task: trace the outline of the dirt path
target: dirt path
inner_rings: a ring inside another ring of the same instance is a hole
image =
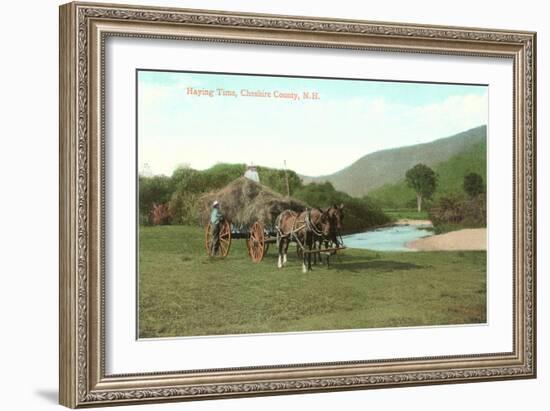
[[[408,243],[406,247],[422,251],[442,251],[465,250],[487,250],[487,237],[486,228],[477,228],[475,229],[466,229],[428,237],[419,239]]]

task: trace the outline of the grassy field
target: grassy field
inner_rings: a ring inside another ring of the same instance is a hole
[[[262,262],[257,264],[250,262],[243,240],[233,241],[229,256],[224,259],[207,257],[204,250],[202,229],[187,226],[140,227],[139,320],[139,334],[141,338],[204,335],[322,330],[385,327],[484,323],[486,319],[486,252],[373,252],[365,250],[347,250],[340,257],[332,259],[331,267],[319,266],[307,274],[302,274],[301,265],[292,249],[287,266],[279,271],[276,266],[277,253],[273,245]]]

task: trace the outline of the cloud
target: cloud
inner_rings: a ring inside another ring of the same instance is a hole
[[[280,167],[286,159],[290,167],[303,174],[312,175],[330,174],[347,166],[364,155],[379,150],[427,142],[452,135],[488,122],[488,92],[452,95],[437,102],[416,104],[408,99],[406,104],[389,100],[381,96],[374,97],[322,100],[311,102],[284,102],[271,100],[237,99],[229,101],[222,98],[182,100],[180,96],[189,81],[164,86],[144,87],[140,92],[140,163],[148,163],[154,173],[170,174],[177,165],[183,162],[200,169],[209,167],[218,162],[245,162]]]

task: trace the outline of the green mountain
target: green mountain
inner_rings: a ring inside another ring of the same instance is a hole
[[[463,186],[464,176],[473,172],[481,175],[486,183],[487,167],[487,162],[486,158],[487,148],[486,141],[484,141],[474,144],[469,148],[453,156],[449,159],[436,165],[434,169],[438,177],[438,181],[434,199],[436,199],[443,195],[454,193],[463,193]],[[369,193],[369,197],[385,208],[396,208],[415,207],[416,197],[414,191],[407,186],[404,178],[393,184],[387,184]]]
[[[454,156],[471,149],[480,144],[485,144],[486,138],[486,126],[481,126],[458,134],[427,143],[379,151],[364,156],[349,166],[333,174],[319,177],[312,177],[302,176],[304,184],[312,182],[331,182],[336,189],[356,197],[360,197],[370,193],[386,185],[398,183],[404,176],[408,169],[419,163],[423,163],[435,169],[438,164],[445,162]]]

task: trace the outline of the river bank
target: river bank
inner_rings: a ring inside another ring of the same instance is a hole
[[[487,249],[487,232],[486,228],[475,228],[473,229],[465,229],[437,235],[429,236],[411,241],[406,244],[408,248],[421,251],[462,251],[485,250]]]

